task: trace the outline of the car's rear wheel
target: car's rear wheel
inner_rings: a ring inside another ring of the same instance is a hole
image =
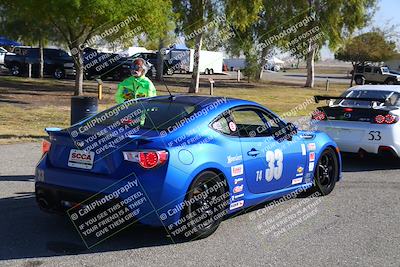
[[[362,76],[356,76],[355,78],[355,82],[357,85],[361,85],[365,83],[365,78]]]
[[[390,85],[394,85],[395,84],[395,80],[394,79],[390,79],[390,78],[386,80],[385,83],[385,84]]]
[[[326,195],[330,194],[333,190],[337,181],[339,173],[339,167],[338,158],[335,152],[332,148],[326,148],[322,153],[319,159],[316,167],[314,176],[315,188],[322,195]]]
[[[207,171],[200,174],[193,182],[186,195],[186,203],[191,203],[185,208],[182,218],[189,218],[186,225],[187,229],[181,236],[182,238],[192,240],[194,239],[205,238],[215,232],[226,214],[229,200],[229,195],[225,187],[224,179],[219,175],[211,171]]]

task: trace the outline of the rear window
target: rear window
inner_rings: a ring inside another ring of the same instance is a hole
[[[391,91],[375,90],[351,90],[353,91],[348,91],[343,94],[342,93],[342,97],[363,98],[387,99],[387,101],[380,105],[391,106],[396,106],[400,107],[400,94],[396,92]],[[335,102],[336,105],[345,106],[349,106],[370,107],[372,102],[368,101],[346,100],[339,100]]]
[[[134,101],[130,102],[126,102],[104,111],[98,114],[86,122],[86,124],[94,128],[110,127],[114,126],[120,122],[132,128],[140,126],[140,129],[157,130],[166,130],[171,127],[177,126],[178,127],[186,123],[186,118],[190,116],[197,109],[196,105],[185,103],[181,103],[174,101],[171,102],[167,101],[141,101],[137,102]],[[86,132],[90,134],[90,130]]]

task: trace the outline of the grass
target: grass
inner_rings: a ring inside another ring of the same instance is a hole
[[[25,106],[10,104],[0,104],[0,144],[12,143],[26,141],[32,141],[40,139],[47,135],[43,129],[50,126],[64,128],[69,126],[70,118],[70,110],[69,106],[61,105],[53,105],[43,106],[41,105]],[[283,114],[298,107],[298,110],[291,115],[296,116],[305,116],[315,109],[316,103],[306,105],[301,109],[303,103],[310,103],[313,96],[317,94],[326,94],[323,84],[317,84],[315,89],[308,89],[300,86],[276,84],[267,82],[260,84],[249,84],[244,82],[241,84],[225,84],[219,88],[217,83],[214,91],[214,95],[238,98],[254,101],[259,103],[267,107],[278,114]],[[100,103],[99,110],[103,110],[113,105],[113,94],[105,94],[105,100]],[[332,95],[338,95],[346,89],[346,85],[332,84],[328,93]],[[175,93],[186,93],[187,88],[178,86],[170,86],[171,91]],[[200,91],[200,95],[207,95],[210,89],[202,87]],[[160,96],[167,93],[164,91],[159,91]],[[162,89],[162,86],[156,84],[156,87]]]

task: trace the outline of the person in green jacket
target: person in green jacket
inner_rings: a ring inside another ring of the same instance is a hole
[[[148,79],[145,75],[148,69],[145,61],[141,58],[134,59],[133,65],[132,76],[126,79],[122,82],[118,84],[117,93],[116,91],[115,99],[118,104],[122,103],[128,100],[140,98],[145,97],[152,97],[157,95],[156,89],[150,79]]]

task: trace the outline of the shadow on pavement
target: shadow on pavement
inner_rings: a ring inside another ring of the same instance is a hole
[[[0,199],[0,210],[2,219],[0,221],[0,261],[5,260],[44,257],[68,255],[85,254],[98,253],[164,245],[175,243],[166,235],[164,228],[153,228],[140,225],[131,226],[94,247],[90,249],[87,249],[77,231],[67,216],[62,216],[54,214],[48,214],[41,211],[38,207],[35,200],[35,196],[33,192],[16,192],[15,196]],[[30,180],[31,176],[0,176],[0,181],[25,181]]]
[[[360,172],[367,171],[390,170],[395,170],[400,169],[400,159],[381,156],[375,156],[369,155],[364,158],[360,158],[359,156],[351,154],[343,154],[342,156],[343,168],[343,172]]]

